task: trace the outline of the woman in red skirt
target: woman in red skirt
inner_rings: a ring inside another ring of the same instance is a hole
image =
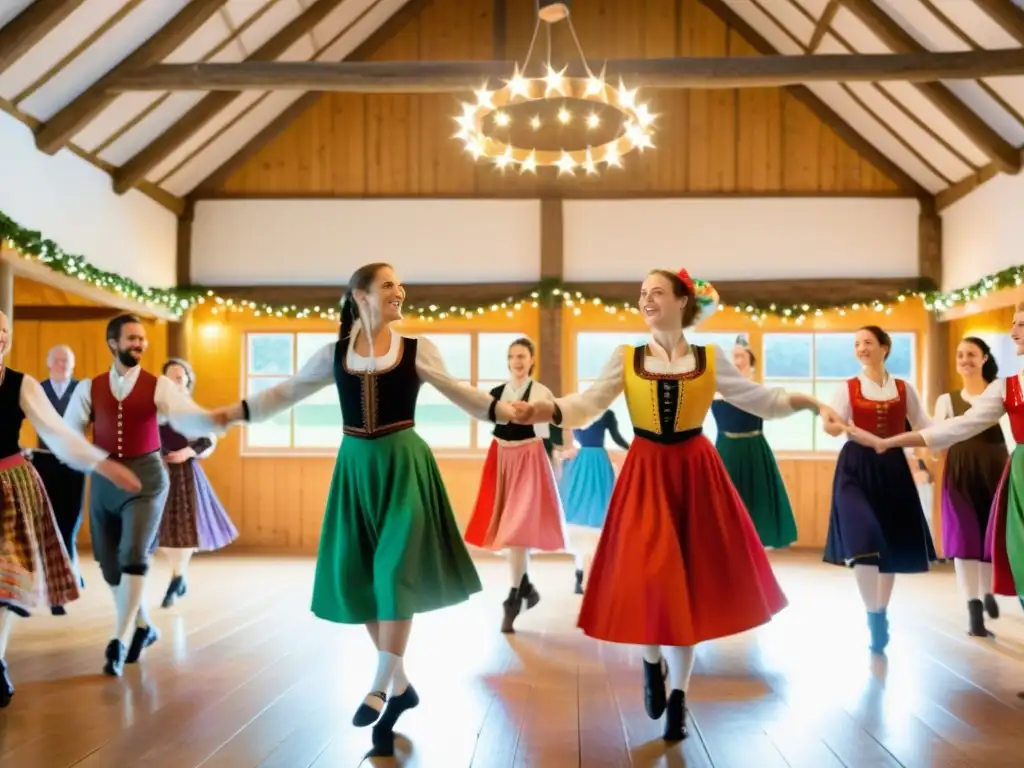
[[[496,424],[483,470],[480,490],[464,538],[467,544],[493,551],[505,551],[510,570],[510,590],[503,604],[502,633],[514,633],[514,623],[524,606],[528,609],[536,606],[541,596],[528,577],[529,550],[558,551],[567,548],[562,507],[551,463],[549,426],[546,422],[538,425]],[[523,401],[528,402],[553,401],[553,395],[547,387],[531,378],[534,368],[535,349],[532,341],[524,337],[514,340],[508,349],[508,365],[512,379],[490,391],[495,403]]]
[[[739,408],[765,419],[785,417],[799,410],[818,411],[828,422],[839,421],[834,411],[811,396],[766,388],[742,376],[719,347],[690,346],[682,332],[717,305],[717,297],[709,284],[695,285],[686,271],[653,270],[642,285],[639,308],[652,334],[644,347],[622,346],[615,352],[596,383],[586,391],[548,402],[515,404],[518,423],[550,422],[565,428],[581,427],[598,418],[624,391],[635,435],[611,500],[605,526],[595,556],[578,623],[587,635],[604,641],[644,646],[645,703],[648,715],[655,720],[667,711],[664,738],[674,742],[685,738],[686,693],[698,643],[739,633],[766,623],[787,605],[750,517],[713,444],[700,433],[716,392]]]

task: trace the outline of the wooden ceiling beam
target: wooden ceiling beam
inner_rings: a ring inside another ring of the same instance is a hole
[[[829,31],[836,16],[841,6],[841,0],[829,0],[824,10],[813,31],[812,36],[808,44],[808,53],[813,53],[820,45],[825,35]]]
[[[15,316],[18,321],[69,322],[79,322],[101,320],[108,320],[124,312],[121,308],[105,306],[92,306],[70,305],[66,306],[54,305],[15,305]]]
[[[41,41],[82,4],[85,0],[36,0],[0,30],[0,73],[3,72],[35,45]]]
[[[1003,28],[1005,32],[1015,39],[1019,44],[1024,45],[1024,10],[1011,0],[975,0],[975,4],[985,12],[989,17]]]
[[[311,92],[305,94],[293,103],[209,175],[188,195],[189,199],[199,199],[219,190],[233,174],[279,136],[302,114],[320,98],[321,93]],[[376,30],[347,57],[346,61],[364,61],[376,54],[385,43],[401,31],[429,5],[432,0],[407,0],[407,2]]]
[[[111,70],[35,130],[36,147],[44,153],[53,155],[68,143],[73,136],[118,96],[117,92],[110,89],[111,84],[127,73],[162,61],[183,43],[222,7],[226,0],[194,0],[182,8],[174,17]]]
[[[1004,172],[1012,174],[1020,173],[1021,168],[1020,152],[1001,136],[952,92],[946,85],[936,82],[916,82],[915,87],[941,111]],[[842,0],[843,6],[852,13],[888,47],[896,53],[926,53],[927,51],[884,10],[870,0]]]
[[[147,173],[162,162],[210,120],[241,95],[237,92],[218,92],[208,94],[168,129],[128,161],[114,173],[114,191],[123,195],[142,181]],[[340,5],[343,0],[317,0],[247,58],[246,62],[271,62],[278,58]]]
[[[785,92],[803,104],[852,148],[894,182],[897,186],[921,199],[930,200],[933,196],[924,187],[855,129],[807,87],[800,85],[784,87]],[[726,25],[734,30],[761,55],[758,60],[779,55],[775,47],[723,0],[700,0],[700,2],[716,14]]]
[[[621,79],[647,89],[723,89],[781,87],[810,82],[922,82],[1024,74],[1024,47],[1004,50],[897,54],[832,54],[754,57],[678,58],[611,60],[604,64],[609,83]],[[119,91],[207,91],[286,90],[369,93],[453,93],[477,89],[484,83],[511,79],[516,64],[511,61],[289,62],[276,61],[238,63],[209,63],[158,65],[126,75],[111,87]],[[568,68],[567,76],[585,77],[585,71]]]

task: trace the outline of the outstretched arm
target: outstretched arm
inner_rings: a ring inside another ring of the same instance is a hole
[[[157,381],[154,399],[160,415],[164,417],[175,431],[190,439],[206,438],[209,434],[215,431],[218,427],[211,412],[201,407],[179,386],[162,374]]]
[[[83,437],[84,428],[77,432],[66,422],[61,417],[51,404],[38,381],[30,376],[24,375],[19,396],[19,404],[32,426],[58,459],[73,469],[83,472],[91,472],[109,456],[106,452],[91,443]]]
[[[423,381],[433,386],[452,403],[476,419],[501,424],[510,422],[514,412],[510,404],[497,401],[489,393],[455,379],[449,374],[440,352],[435,344],[425,337],[419,337],[417,341],[416,370]]]
[[[231,421],[263,422],[280,413],[285,411],[334,382],[334,373],[333,368],[336,342],[331,342],[320,348],[296,374],[280,384],[244,398],[240,403],[228,409],[227,415]]]
[[[548,421],[565,429],[582,428],[598,420],[624,390],[624,362],[629,346],[618,347],[604,367],[595,383],[585,391],[554,399],[554,403],[544,402],[533,405],[537,411],[536,419]]]
[[[1005,393],[1005,379],[1000,379],[991,383],[983,393],[975,399],[968,411],[962,415],[947,419],[924,428],[890,438],[885,441],[888,447],[927,447],[936,450],[947,447],[974,437],[998,422],[1005,413],[1004,399]]]

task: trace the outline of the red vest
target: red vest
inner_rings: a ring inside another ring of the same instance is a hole
[[[129,396],[120,402],[114,397],[110,384],[110,373],[97,376],[92,381],[91,390],[95,445],[117,458],[133,458],[160,450],[160,439],[155,400],[157,377],[141,369],[138,378]]]
[[[1007,376],[1004,399],[1004,406],[1009,417],[1013,437],[1015,442],[1019,444],[1024,443],[1024,397],[1018,375]]]
[[[903,380],[896,378],[897,398],[889,401],[878,401],[870,400],[863,396],[860,378],[856,377],[848,380],[848,389],[853,421],[855,426],[880,437],[885,438],[904,433],[906,429],[907,410],[906,405],[906,386]]]

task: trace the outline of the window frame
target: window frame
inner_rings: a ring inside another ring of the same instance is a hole
[[[254,379],[288,379],[298,373],[299,337],[305,335],[325,335],[331,332],[310,330],[300,331],[267,329],[242,332],[242,364],[240,368],[240,398],[247,397],[250,381]],[[251,336],[289,335],[292,339],[292,373],[284,375],[278,374],[253,374],[249,372]],[[335,458],[339,446],[325,447],[295,447],[295,424],[294,409],[289,409],[289,446],[264,447],[251,445],[249,441],[249,426],[243,424],[239,450],[242,457],[253,458]],[[481,381],[490,384],[496,380],[480,377],[479,350],[481,336],[529,336],[529,334],[514,331],[465,329],[437,330],[420,330],[410,335],[432,337],[444,335],[469,336],[470,344],[470,379],[456,379],[477,388]],[[479,434],[479,425],[486,422],[469,417],[469,440],[467,446],[439,447],[429,446],[436,457],[478,459],[485,455],[490,446],[490,440],[483,440]]]
[[[817,336],[847,336],[856,334],[856,329],[845,330],[805,329],[784,329],[786,330],[765,331],[760,334],[760,348],[758,358],[758,379],[765,387],[782,386],[786,383],[805,383],[810,385],[811,391],[815,392],[817,383],[832,385],[848,381],[850,377],[817,376]],[[766,341],[772,335],[798,335],[810,337],[810,377],[793,376],[775,377],[768,377],[764,375],[767,368]],[[814,447],[809,449],[772,449],[777,457],[791,459],[818,459],[837,456],[841,448],[834,445],[826,447],[818,447],[818,441],[823,437],[832,441],[821,429],[816,418],[811,432]],[[919,383],[920,375],[918,356],[919,332],[915,330],[897,329],[886,329],[890,336],[909,337],[911,342],[910,355],[910,375],[906,377],[900,376],[913,385],[916,391],[920,391]]]

